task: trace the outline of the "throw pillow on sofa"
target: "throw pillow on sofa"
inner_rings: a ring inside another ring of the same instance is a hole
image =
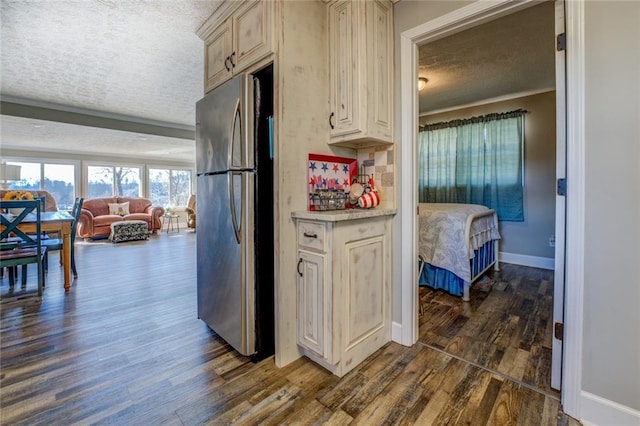
[[[129,202],[125,202],[123,203],[108,203],[109,209],[109,214],[111,215],[115,215],[124,216],[130,214],[129,207],[130,203]]]

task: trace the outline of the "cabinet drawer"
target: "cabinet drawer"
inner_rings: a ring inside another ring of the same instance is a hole
[[[325,224],[300,220],[298,223],[298,229],[297,242],[299,247],[325,252],[326,250],[326,233]]]

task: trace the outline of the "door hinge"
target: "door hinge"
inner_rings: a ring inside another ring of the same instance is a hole
[[[557,195],[564,196],[568,195],[567,194],[567,187],[566,178],[562,178],[557,180]]]
[[[560,33],[562,34],[558,34],[556,38],[557,44],[556,49],[557,47],[557,51],[566,51],[566,33]]]
[[[559,340],[563,340],[563,339],[564,330],[563,323],[556,322],[555,324],[554,322],[554,335],[555,339]]]

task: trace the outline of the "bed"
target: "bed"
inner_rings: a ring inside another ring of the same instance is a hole
[[[481,205],[467,204],[422,203],[418,204],[419,225],[418,251],[419,285],[426,285],[435,289],[440,289],[456,296],[461,296],[464,301],[468,301],[470,286],[492,266],[498,271],[498,242],[500,238],[496,211]]]

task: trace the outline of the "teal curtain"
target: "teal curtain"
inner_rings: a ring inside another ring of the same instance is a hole
[[[431,125],[419,132],[419,202],[446,203],[461,203],[480,204],[496,210],[501,221],[524,221],[523,200],[523,121],[524,111],[519,111]]]

